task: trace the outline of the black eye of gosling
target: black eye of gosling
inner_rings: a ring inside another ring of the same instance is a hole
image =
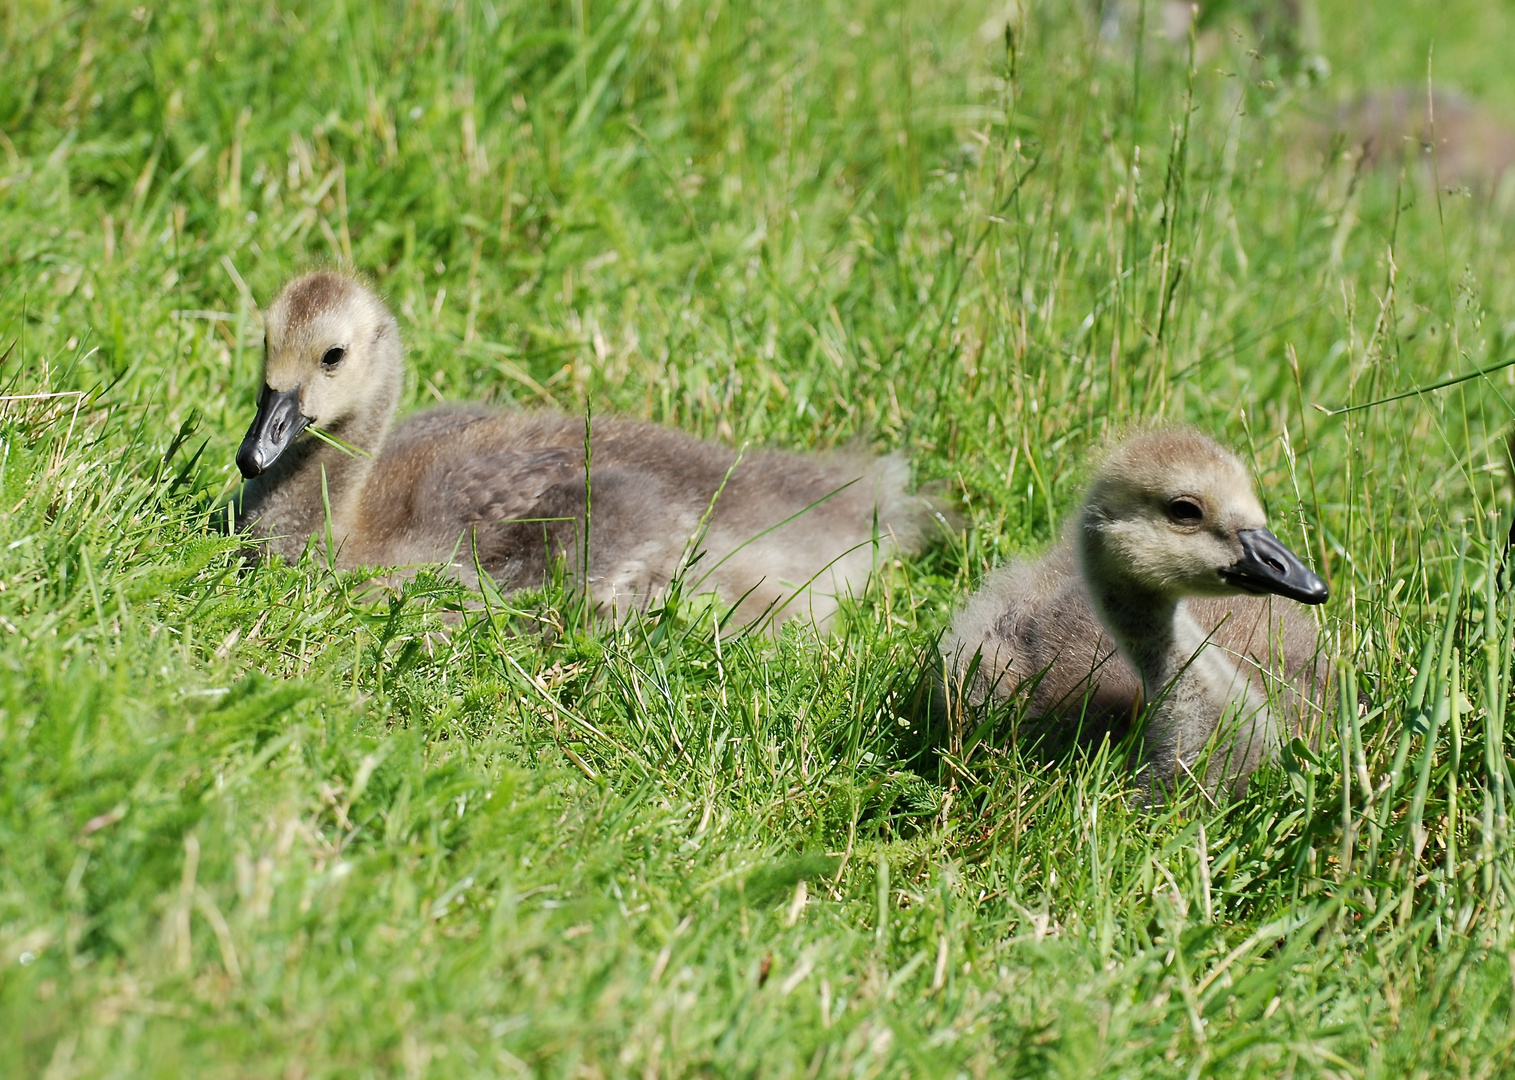
[[[323,369],[330,371],[336,368],[342,361],[345,357],[346,352],[346,348],[341,346],[334,346],[326,351],[322,358],[321,362]]]
[[[1182,525],[1194,525],[1200,523],[1204,517],[1203,509],[1195,501],[1185,498],[1176,498],[1169,502],[1167,508],[1168,515],[1174,523]]]

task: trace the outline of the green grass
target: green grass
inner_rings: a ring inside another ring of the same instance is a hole
[[[1427,75],[1511,102],[1504,11],[1492,2],[1319,5],[1330,79],[1316,87],[1222,33],[1189,76],[1182,49],[1103,46],[1070,4],[1019,6],[985,4],[680,2],[387,4],[69,4],[32,0],[0,11],[0,376],[5,394],[80,394],[0,403],[0,1066],[5,1076],[1488,1076],[1511,1071],[1515,849],[1506,722],[1515,602],[1495,578],[1511,502],[1506,446],[1515,370],[1334,418],[1311,407],[1361,403],[1510,357],[1515,344],[1514,228],[1504,205],[1353,170],[1301,135],[1340,95]],[[796,625],[775,638],[724,635],[698,605],[586,629],[562,588],[479,602],[425,574],[388,600],[317,561],[252,568],[210,522],[252,410],[261,344],[255,310],[291,272],[323,262],[358,266],[396,304],[415,368],[407,405],[463,398],[645,416],[733,444],[896,448],[961,505],[968,530],[883,579],[826,640]],[[1331,579],[1326,639],[1374,708],[1320,748],[1261,775],[1236,807],[1133,811],[1109,756],[1042,761],[996,730],[957,756],[934,761],[897,715],[957,600],[994,564],[1048,542],[1077,497],[1087,452],[1123,425],[1184,418],[1225,437],[1254,466],[1276,530]]]

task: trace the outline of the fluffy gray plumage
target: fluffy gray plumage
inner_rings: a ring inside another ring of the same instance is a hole
[[[1263,514],[1245,470],[1236,458],[1203,435],[1184,429],[1142,434],[1118,447],[1105,462],[1062,541],[1037,563],[1017,562],[992,573],[956,616],[942,644],[950,687],[969,702],[1024,693],[1027,716],[1043,718],[1054,732],[1123,730],[1152,702],[1143,744],[1144,785],[1154,797],[1179,776],[1201,768],[1207,788],[1240,791],[1251,772],[1290,736],[1320,731],[1331,678],[1314,622],[1297,603],[1272,595],[1246,595],[1224,574],[1242,558],[1238,533],[1264,528]],[[1175,499],[1201,508],[1203,519],[1175,521],[1169,511]],[[977,670],[968,686],[962,686],[977,657]]]
[[[235,509],[240,521],[286,558],[295,558],[326,529],[321,480],[324,469],[337,562],[342,566],[398,566],[450,562],[461,577],[472,578],[474,559],[505,589],[542,585],[556,558],[578,575],[585,514],[585,419],[544,411],[505,411],[474,404],[443,407],[413,415],[391,429],[403,379],[403,353],[396,320],[374,293],[352,277],[324,271],[297,278],[284,288],[266,312],[265,398],[298,394],[300,415],[369,456],[354,456],[306,434],[294,439],[261,474],[247,480]],[[701,555],[685,573],[685,582],[740,606],[735,617],[744,622],[772,610],[781,618],[805,611],[823,625],[835,611],[839,597],[861,593],[876,565],[919,549],[934,527],[931,502],[907,493],[908,469],[902,459],[843,453],[811,456],[762,449],[745,455],[647,422],[597,416],[592,422],[589,581],[595,603],[605,612],[644,607],[681,570],[708,511]]]

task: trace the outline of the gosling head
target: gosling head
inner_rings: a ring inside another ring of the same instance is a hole
[[[355,278],[331,271],[318,271],[298,277],[283,288],[265,313],[264,384],[260,392],[257,414],[238,451],[237,464],[244,477],[253,478],[271,467],[310,425],[336,430],[355,417],[365,417],[386,427],[400,391],[403,359],[396,320],[377,296]]]
[[[1246,470],[1235,456],[1204,435],[1175,428],[1138,435],[1122,444],[1109,456],[1088,491],[1080,522],[1079,545],[1087,574],[1114,589],[1133,588],[1175,599],[1185,595],[1275,594],[1313,605],[1328,599],[1328,586],[1270,531]]]

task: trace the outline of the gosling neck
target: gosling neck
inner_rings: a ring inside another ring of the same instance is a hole
[[[1097,528],[1081,529],[1079,552],[1091,602],[1111,635],[1141,677],[1144,696],[1151,705],[1145,739],[1145,782],[1150,802],[1162,801],[1161,788],[1198,760],[1231,705],[1241,709],[1233,718],[1236,726],[1219,759],[1211,761],[1202,780],[1213,791],[1229,777],[1246,777],[1278,737],[1266,702],[1254,693],[1246,676],[1220,648],[1208,648],[1209,634],[1188,612],[1181,596],[1147,587],[1120,571],[1121,564],[1102,546]]]
[[[1124,571],[1118,559],[1107,549],[1097,525],[1085,519],[1079,531],[1078,548],[1084,578],[1097,614],[1141,677],[1145,696],[1154,701],[1177,679],[1193,678],[1191,660],[1204,643],[1203,633],[1184,610],[1181,596],[1145,585]]]
[[[322,431],[354,451],[327,442],[307,431],[264,473],[245,483],[237,514],[239,524],[250,524],[257,534],[267,539],[269,549],[292,561],[300,556],[313,536],[324,549],[327,511],[329,505],[333,543],[340,554],[357,525],[364,488],[390,429],[399,394],[397,386],[383,386],[368,407],[340,421],[322,427]]]

